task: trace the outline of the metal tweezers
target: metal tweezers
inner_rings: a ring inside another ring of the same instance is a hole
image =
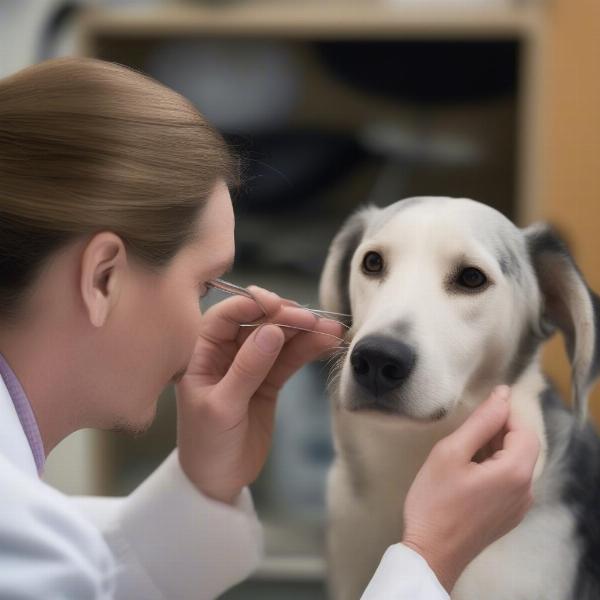
[[[240,295],[248,298],[254,300],[266,315],[267,313],[264,308],[253,294],[246,288],[226,281],[221,279],[214,279],[209,281],[205,285],[208,287],[213,288],[232,295]],[[315,309],[300,305],[298,306],[320,317],[325,316],[327,319],[330,315],[337,317],[349,318],[351,315]],[[343,322],[341,324],[347,327]]]

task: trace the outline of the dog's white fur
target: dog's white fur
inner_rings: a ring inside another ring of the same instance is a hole
[[[402,504],[414,477],[436,442],[455,429],[498,383],[505,383],[523,339],[523,332],[533,327],[532,336],[544,337],[544,299],[528,252],[527,239],[535,230],[521,230],[492,208],[466,199],[422,198],[397,203],[384,209],[367,208],[354,215],[332,245],[321,279],[321,304],[330,311],[344,309],[343,261],[349,235],[357,234],[361,241],[353,250],[347,282],[352,319],[349,349],[339,369],[332,399],[333,423],[336,457],[328,482],[330,521],[328,548],[331,591],[335,600],[357,600],[368,583],[386,547],[402,539]],[[537,349],[513,383],[511,408],[538,432],[542,448],[535,475],[535,504],[521,525],[489,547],[468,566],[452,592],[452,600],[570,600],[578,559],[574,537],[575,520],[571,511],[560,501],[561,465],[546,464],[546,439],[539,397],[547,385],[540,369]],[[400,329],[406,341],[417,350],[417,362],[407,382],[392,392],[397,414],[355,409],[367,393],[354,379],[349,359],[355,344],[369,335],[392,335]],[[594,320],[592,306],[579,281],[572,280],[569,289],[573,320],[579,333]],[[453,289],[452,276],[461,265],[478,267],[492,283],[479,294]],[[574,370],[583,373],[590,368],[594,346],[594,336],[580,334],[573,342]],[[368,251],[376,251],[384,257],[385,273],[379,278],[364,273],[360,264]],[[583,375],[574,382],[586,391],[589,384]]]

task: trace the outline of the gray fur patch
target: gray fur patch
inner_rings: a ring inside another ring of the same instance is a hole
[[[516,353],[512,360],[508,370],[506,383],[512,385],[522,374],[530,364],[534,361],[537,351],[544,339],[539,335],[529,326],[522,332],[519,345]]]
[[[501,255],[498,259],[499,264],[502,271],[505,276],[517,280],[517,281],[521,279],[522,269],[519,258],[515,253],[513,249],[508,246],[505,246],[502,251]]]
[[[573,597],[579,600],[597,600],[600,596],[600,439],[590,423],[583,427],[573,426],[567,454],[568,468],[568,479],[564,491],[564,500],[572,509],[576,519],[576,532],[581,548],[581,554]]]
[[[542,394],[541,401],[548,444],[548,460],[546,471],[554,471],[548,478],[559,482],[558,498],[554,499],[552,494],[548,498],[548,491],[544,490],[546,494],[544,501],[562,501],[571,509],[576,521],[576,540],[579,548],[573,548],[573,552],[579,552],[578,568],[571,598],[575,600],[598,600],[600,596],[600,439],[591,423],[581,426],[576,422],[573,414],[564,404],[553,388],[549,386]]]
[[[347,314],[352,314],[349,290],[350,270],[351,262],[355,251],[360,244],[364,234],[365,228],[365,223],[361,220],[357,220],[350,224],[347,230],[343,235],[339,242],[342,248],[341,253],[341,258],[339,262],[337,274],[337,284],[340,291],[341,306],[339,312]]]

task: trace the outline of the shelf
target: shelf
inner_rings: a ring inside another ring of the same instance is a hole
[[[200,34],[214,36],[259,36],[331,39],[349,37],[356,39],[381,39],[400,34],[404,36],[482,36],[507,37],[524,36],[534,31],[542,13],[540,3],[488,2],[468,3],[464,2],[430,1],[424,9],[424,1],[386,2],[293,2],[254,2],[234,3],[211,7],[184,4],[156,9],[88,9],[80,22],[85,35],[138,36],[169,36],[187,34]]]

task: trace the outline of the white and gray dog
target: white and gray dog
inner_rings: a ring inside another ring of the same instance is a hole
[[[321,280],[321,303],[327,310],[350,314],[349,346],[336,367],[331,390],[336,457],[329,476],[328,497],[330,516],[328,547],[331,591],[335,600],[359,600],[386,547],[402,539],[402,502],[415,476],[436,442],[455,429],[496,385],[503,383],[512,385],[511,407],[538,432],[542,448],[535,472],[534,505],[519,526],[486,549],[466,568],[451,594],[454,600],[600,600],[600,443],[592,426],[586,423],[587,395],[599,369],[598,328],[600,302],[585,282],[566,247],[550,227],[540,224],[521,230],[493,208],[470,200],[419,196],[382,208],[366,207],[349,218],[331,244]],[[557,329],[563,333],[572,367],[574,410],[566,409],[540,370],[540,345]]]

